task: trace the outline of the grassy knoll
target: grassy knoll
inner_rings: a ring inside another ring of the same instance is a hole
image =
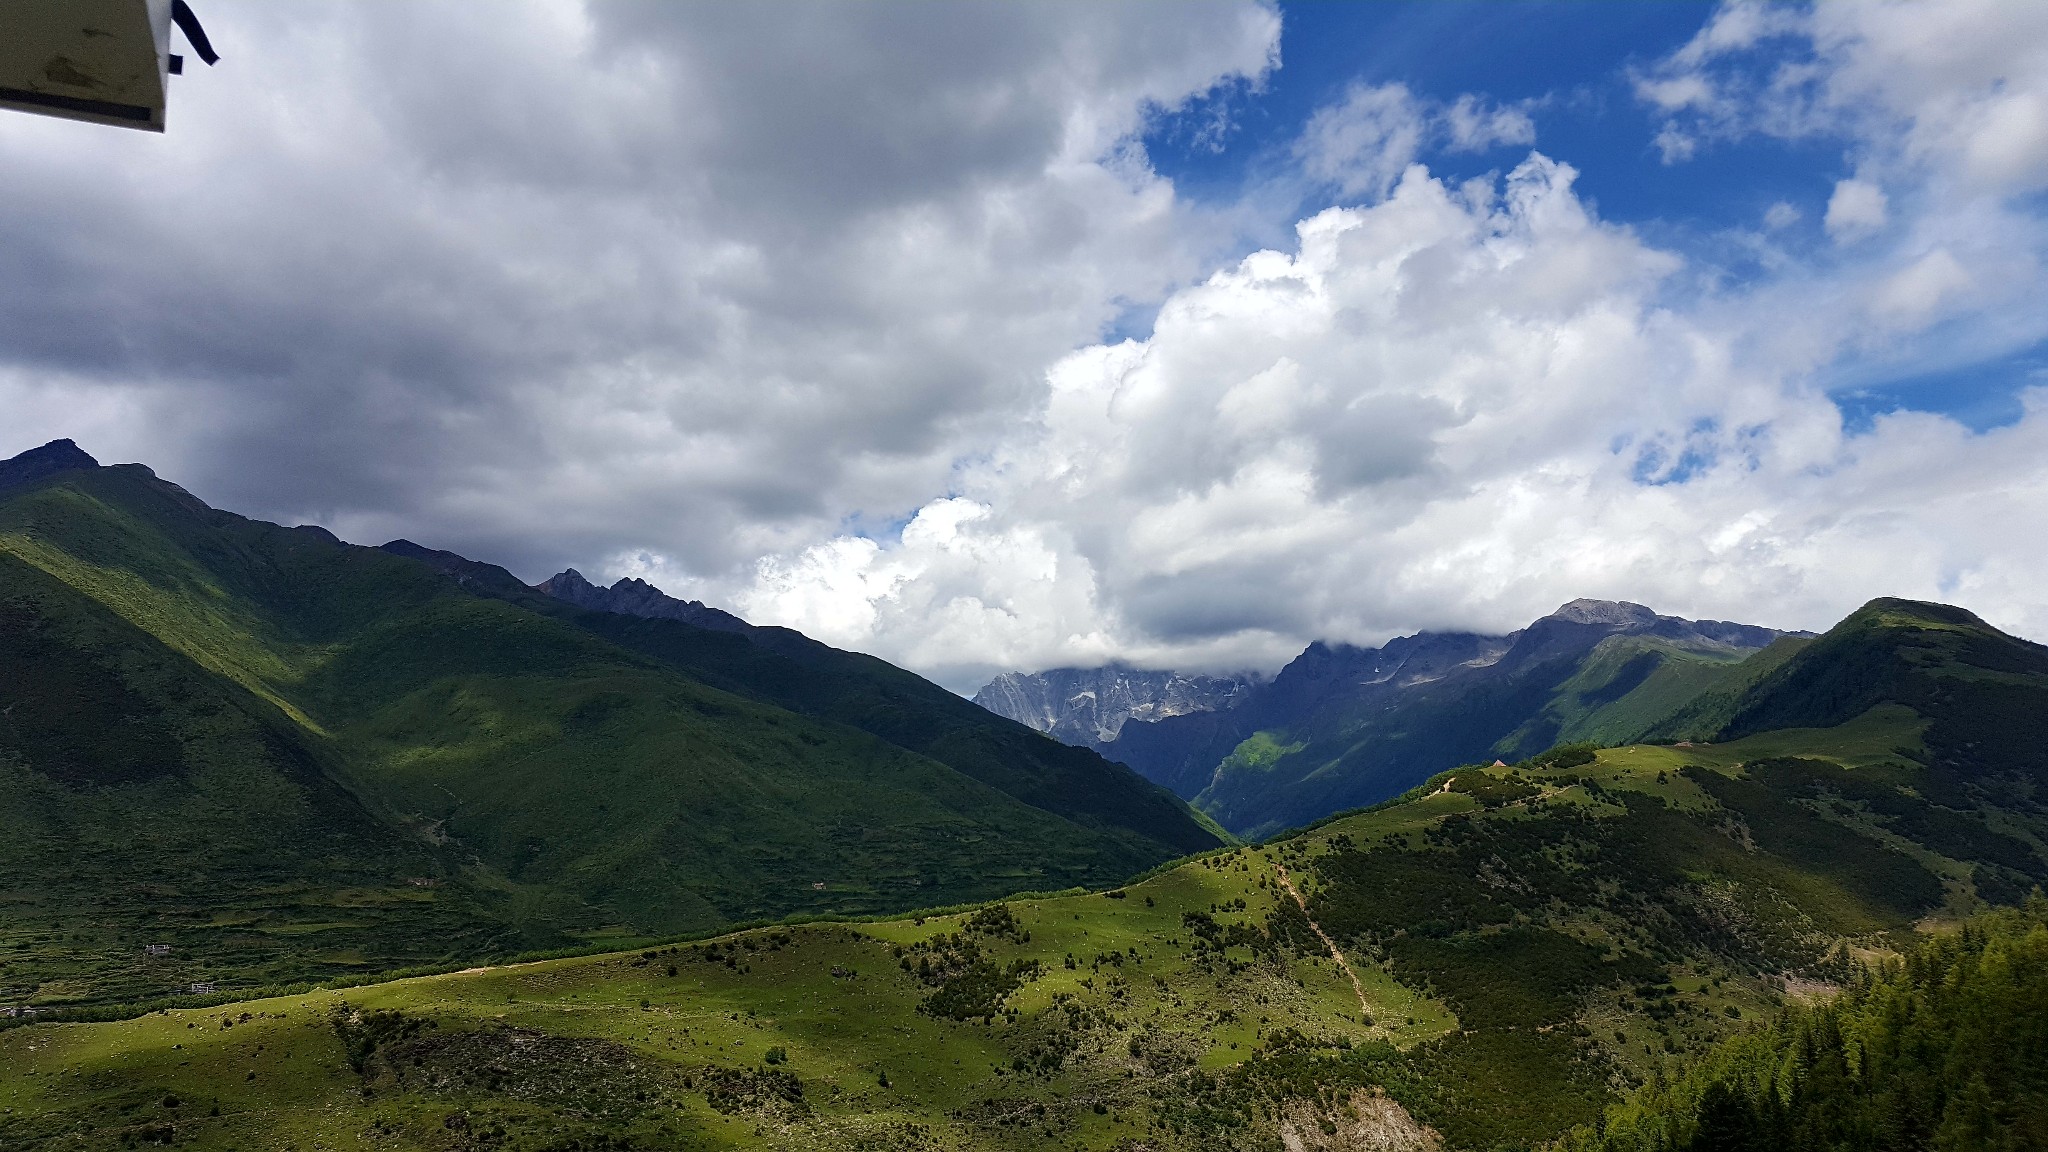
[[[1848,957],[1891,955],[1928,926],[1981,908],[1994,869],[2041,869],[2040,841],[2030,822],[1994,827],[1985,814],[1911,803],[1912,750],[1925,723],[1910,711],[1877,709],[1835,729],[1767,733],[1715,745],[1619,747],[1444,774],[1400,801],[1339,817],[1282,841],[1213,852],[1114,891],[1016,900],[946,915],[763,928],[730,936],[95,1024],[36,1024],[0,1033],[0,1144],[46,1150],[168,1139],[192,1148],[709,1148],[1156,1149],[1314,1147],[1342,1132],[1399,1139],[1427,1125],[1450,1148],[1532,1147],[1597,1118],[1609,1105],[1803,997],[1826,996],[1849,973]]]

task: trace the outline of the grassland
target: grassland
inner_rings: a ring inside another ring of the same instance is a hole
[[[729,1148],[1124,1149],[1319,1147],[1362,1126],[1397,1135],[1419,1121],[1454,1148],[1530,1147],[1596,1117],[1616,1098],[1840,977],[1845,956],[1882,954],[1983,904],[1972,880],[2003,847],[1894,804],[1873,784],[1920,770],[1897,750],[1915,748],[1926,721],[1892,708],[1832,729],[1769,733],[1708,747],[1630,746],[1508,768],[1463,768],[1394,803],[1336,818],[1285,840],[1218,851],[1109,892],[1069,893],[905,919],[797,924],[597,956],[507,966],[97,1024],[36,1024],[0,1034],[0,1144],[42,1151],[163,1140],[205,1149]],[[2039,860],[2038,829],[2006,832]]]

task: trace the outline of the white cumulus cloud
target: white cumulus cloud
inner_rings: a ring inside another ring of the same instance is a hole
[[[2048,388],[2021,393],[2018,419],[1984,432],[1926,412],[1844,420],[1829,391],[1966,368],[2047,341],[2048,5],[1961,0],[1944,3],[1725,4],[1686,47],[1631,74],[1668,163],[1759,134],[1837,150],[1817,226],[1784,203],[1763,212],[1773,259],[1741,281],[1603,217],[1577,190],[1574,157],[1535,152],[1542,106],[1357,83],[1308,119],[1269,195],[1210,210],[1187,205],[1138,143],[1153,116],[1277,68],[1281,14],[1267,4],[751,5],[524,0],[512,5],[210,4],[209,29],[230,51],[221,68],[181,78],[165,138],[14,116],[0,144],[0,452],[69,434],[106,459],[144,459],[219,505],[374,542],[401,533],[541,575],[573,562],[594,577],[634,576],[972,687],[991,671],[1119,659],[1186,668],[1276,667],[1312,638],[1373,641],[1421,627],[1510,629],[1576,595],[1634,599],[1676,612],[1815,628],[1879,593],[1953,599],[2025,634],[2048,636],[2039,584],[2048,538],[2017,529],[2048,517]],[[1317,197],[1285,244],[1221,258],[1215,228],[1308,189]],[[1437,154],[1504,149],[1504,174],[1452,182],[1423,166]],[[1103,336],[1157,310],[1139,339]]]
[[[1883,227],[1889,219],[1889,202],[1883,190],[1871,182],[1855,179],[1845,179],[1837,183],[1830,197],[1824,219],[1826,230],[1839,242],[1854,238]]]

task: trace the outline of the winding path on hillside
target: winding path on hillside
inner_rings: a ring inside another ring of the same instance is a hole
[[[1354,989],[1360,1005],[1362,1022],[1371,1018],[1370,1006],[1362,983],[1351,967],[1336,943],[1310,914],[1304,898],[1295,885],[1285,865],[1275,861],[1274,866],[1281,883],[1300,908],[1308,925],[1324,944]]]

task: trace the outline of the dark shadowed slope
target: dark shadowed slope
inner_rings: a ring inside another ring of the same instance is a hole
[[[211,509],[141,466],[54,469],[0,493],[0,600],[13,699],[0,703],[6,770],[18,777],[6,800],[8,945],[21,945],[4,976],[18,994],[53,1002],[160,993],[211,977],[234,982],[322,975],[813,912],[869,912],[1118,879],[1180,853],[1202,830],[1182,805],[1087,754],[1036,756],[967,733],[958,756],[1021,792],[1101,776],[1128,824],[1111,815],[1074,820],[861,728],[723,690],[569,622],[497,597],[487,564],[448,576],[446,564],[342,544],[319,528],[284,529]],[[171,942],[182,966],[143,967],[136,957],[165,915],[186,931]],[[916,693],[888,703],[918,728]]]
[[[1086,749],[1067,746],[989,712],[931,682],[871,656],[835,649],[789,629],[751,626],[701,605],[683,606],[713,613],[738,626],[701,627],[670,615],[676,602],[643,584],[628,599],[603,601],[614,607],[571,615],[579,625],[616,643],[655,658],[703,682],[812,717],[845,724],[935,760],[1027,804],[1131,843],[1134,851],[1181,853],[1205,850],[1221,843],[1215,829],[1166,791]]]

